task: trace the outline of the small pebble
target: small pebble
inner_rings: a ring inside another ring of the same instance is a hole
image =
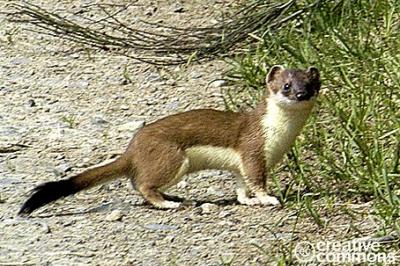
[[[152,73],[151,72],[148,76],[147,74],[146,80],[149,82],[153,82],[160,81],[164,78],[158,73],[154,73],[156,72]]]
[[[183,7],[182,6],[178,6],[174,8],[174,12],[177,13],[183,13],[185,11]]]
[[[176,81],[172,79],[170,79],[166,81],[165,80],[165,84],[171,86],[175,86],[176,85]]]
[[[211,82],[210,86],[214,87],[215,88],[221,87],[226,85],[228,83],[224,80],[216,80],[212,82]]]
[[[178,226],[163,224],[147,224],[146,226],[145,224],[145,228],[154,231],[164,231],[175,230],[179,229]]]
[[[105,219],[108,221],[121,221],[123,215],[121,211],[119,210],[113,210],[112,212],[107,215]]]
[[[177,188],[179,189],[183,189],[187,188],[188,184],[186,181],[183,180],[181,181],[177,184]]]
[[[192,72],[190,76],[192,77],[190,78],[196,79],[201,78],[203,75],[201,73],[197,72]]]
[[[64,163],[62,164],[61,164],[57,166],[53,169],[54,174],[57,176],[62,176],[66,175],[66,173],[72,169],[71,165],[67,164],[68,163]]]
[[[218,216],[220,217],[218,218],[224,218],[232,215],[232,212],[231,211],[227,211],[223,210],[225,211],[221,211]]]
[[[28,102],[28,106],[31,107],[35,107],[36,106],[36,102],[32,99],[31,98]]]
[[[209,203],[205,203],[200,206],[201,209],[201,213],[204,214],[208,214],[214,212],[218,209],[218,206],[215,204]]]
[[[28,58],[22,57],[16,57],[18,58],[14,58],[10,60],[10,63],[14,65],[26,65],[30,63],[31,62]]]
[[[221,197],[225,195],[224,192],[221,191],[212,186],[210,186],[207,190],[207,194],[209,195]]]
[[[95,117],[92,119],[92,123],[98,125],[102,125],[110,123],[106,120],[100,117]]]
[[[153,6],[154,7],[150,7],[145,10],[144,13],[146,16],[151,16],[157,11],[157,7]]]
[[[118,131],[128,131],[132,132],[135,131],[140,128],[144,126],[145,122],[143,121],[133,121],[126,123],[119,126],[117,128]]]

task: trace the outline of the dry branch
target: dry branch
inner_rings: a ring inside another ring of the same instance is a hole
[[[281,2],[255,0],[248,2],[241,7],[237,12],[213,26],[207,27],[195,27],[183,28],[160,24],[141,21],[144,27],[134,28],[122,20],[120,15],[128,10],[129,5],[106,5],[84,6],[78,15],[64,10],[56,13],[44,9],[37,5],[29,3],[15,4],[11,5],[14,11],[7,15],[10,21],[35,25],[38,32],[66,39],[76,43],[91,47],[110,51],[151,63],[167,65],[185,63],[190,60],[198,60],[228,55],[241,43],[245,41],[249,36],[273,29],[277,29],[286,23],[295,19],[323,0],[316,0],[310,5],[299,6],[295,0]],[[93,19],[88,15],[94,8],[104,16],[100,19]]]

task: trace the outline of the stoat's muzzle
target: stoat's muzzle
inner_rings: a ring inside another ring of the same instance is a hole
[[[302,92],[295,93],[297,94],[295,95],[298,101],[309,100],[313,95],[313,93],[310,93],[306,91],[302,91]]]
[[[293,89],[293,95],[289,95],[290,98],[292,98],[292,100],[303,101],[307,101],[314,97],[315,96],[317,96],[319,91],[319,87],[311,86],[312,85],[301,84],[303,85],[299,88]]]

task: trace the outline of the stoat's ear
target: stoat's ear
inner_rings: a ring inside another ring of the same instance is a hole
[[[272,66],[267,76],[266,81],[267,84],[274,80],[276,77],[276,75],[280,73],[286,69],[281,65],[275,65],[273,66]]]
[[[310,79],[311,80],[315,81],[319,81],[320,77],[320,75],[319,71],[316,67],[312,66],[311,66],[307,69],[307,73]]]

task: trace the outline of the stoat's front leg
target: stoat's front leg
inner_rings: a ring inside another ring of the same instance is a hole
[[[237,176],[237,199],[239,203],[246,205],[276,205],[280,204],[279,200],[275,197],[268,195],[265,186],[265,167],[264,160],[260,157],[253,156],[248,156],[244,155],[242,158],[241,176]],[[255,195],[255,197],[250,197],[251,193]]]
[[[237,195],[237,200],[240,204],[252,206],[253,205],[260,205],[261,203],[259,199],[255,197],[251,197],[250,195],[250,191],[248,189],[244,179],[241,175],[237,175],[236,177],[237,187],[236,191]]]
[[[251,179],[252,178],[239,176],[235,179],[237,179],[237,190],[236,188],[237,195],[237,199],[240,204],[253,206],[251,205],[270,205],[274,206],[280,204],[279,200],[275,197],[271,196],[266,192],[265,188],[258,188],[255,192],[248,188],[249,187],[253,187],[254,190],[256,188],[254,183],[252,183]],[[250,196],[251,192],[253,192],[255,196],[254,198]]]
[[[269,196],[266,191],[257,191],[259,192],[255,192],[255,195],[258,200],[259,200],[262,205],[274,205],[272,206],[278,205],[280,204],[279,200],[275,197],[273,196]]]

